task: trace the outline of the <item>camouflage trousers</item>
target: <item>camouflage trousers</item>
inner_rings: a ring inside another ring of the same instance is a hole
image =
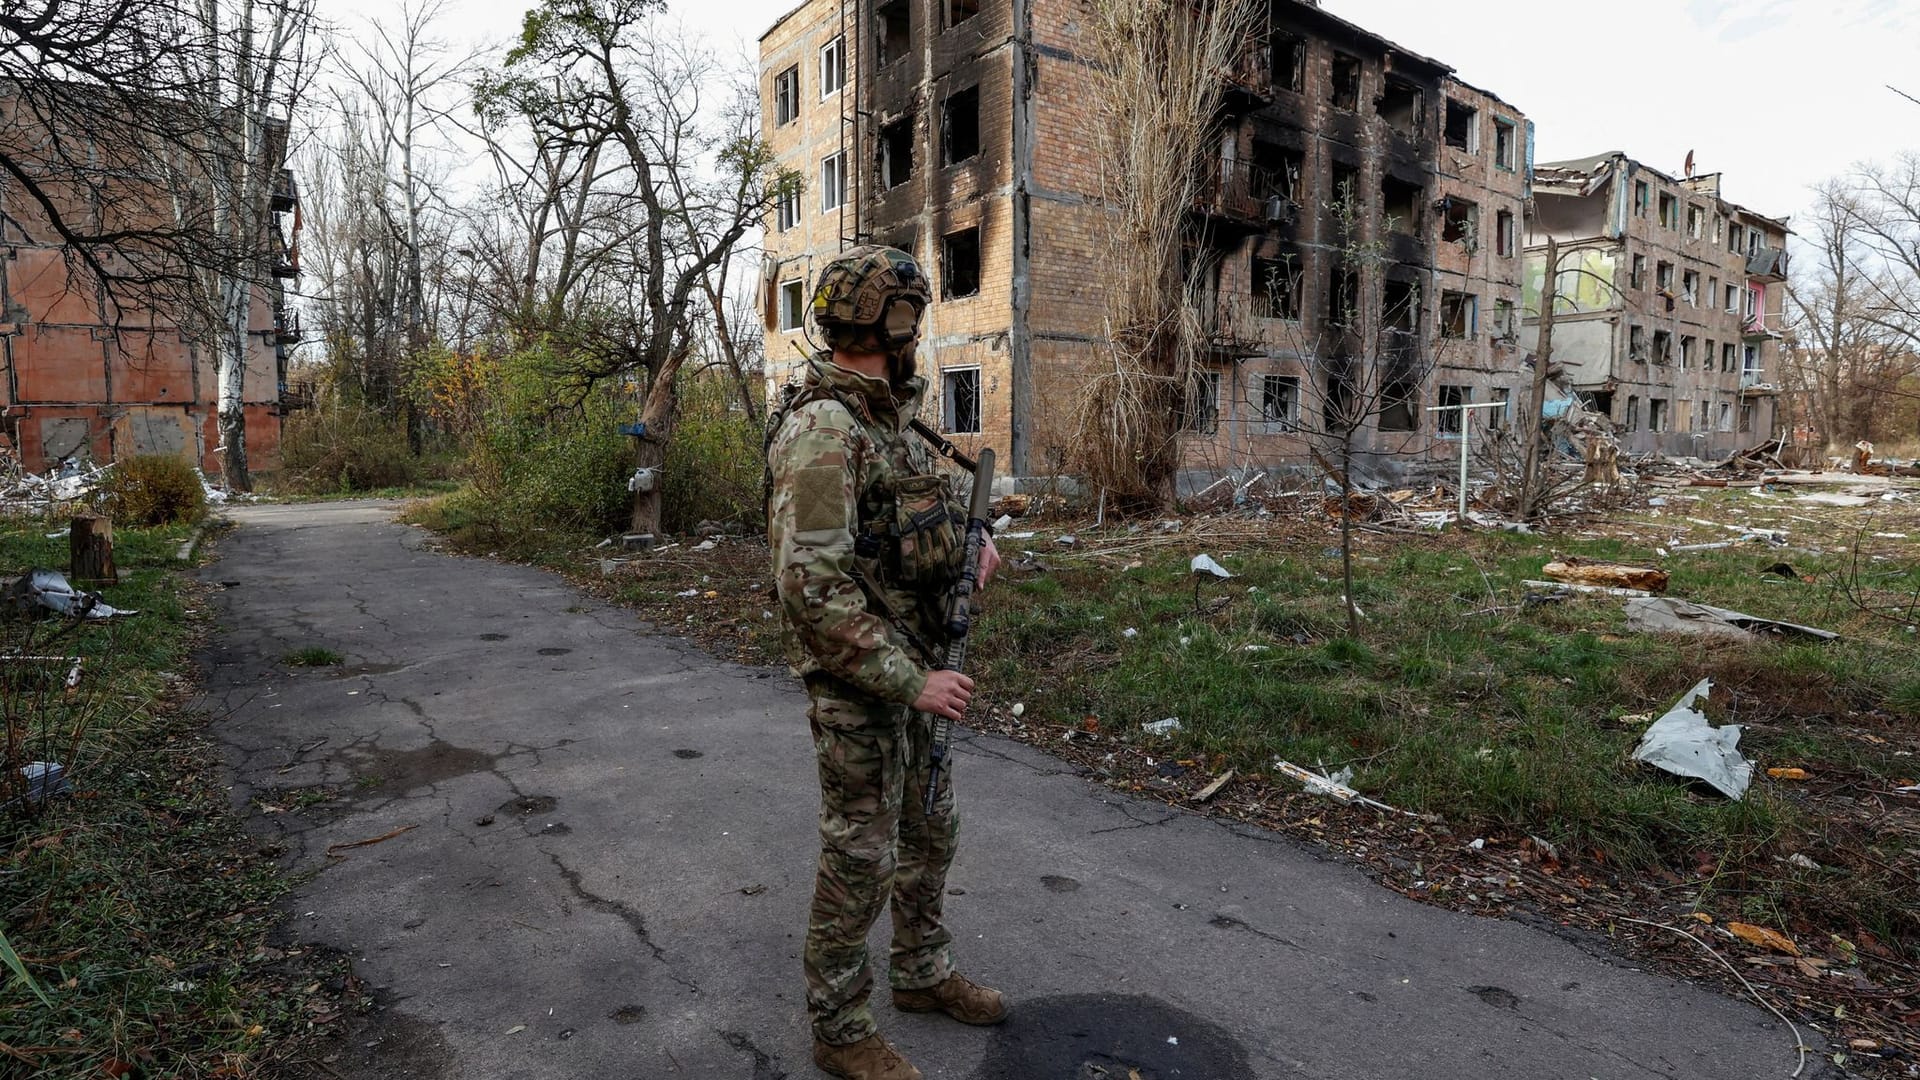
[[[832,695],[829,688],[810,686],[810,724],[816,751],[822,795],[820,817],[821,850],[804,956],[809,1017],[815,1038],[837,1045],[859,1041],[877,1031],[868,1001],[873,981],[866,938],[884,903],[891,902],[893,934],[889,957],[889,983],[897,989],[920,989],[943,982],[952,971],[951,935],[941,920],[946,878],[955,853],[958,825],[949,775],[944,772],[933,816],[923,809],[932,724],[926,717],[897,706],[863,704]]]

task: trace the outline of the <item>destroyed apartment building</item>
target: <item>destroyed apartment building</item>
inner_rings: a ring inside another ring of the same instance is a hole
[[[0,176],[0,357],[6,372],[0,387],[1,444],[31,473],[53,470],[66,460],[102,462],[133,454],[181,455],[213,473],[220,470],[218,357],[183,328],[189,321],[173,304],[137,284],[101,285],[57,234],[31,192],[10,177]],[[288,137],[285,121],[268,121],[262,155],[274,178],[266,227],[272,282],[254,285],[243,391],[248,456],[255,469],[276,469],[281,420],[293,400],[286,390],[288,347],[299,339],[298,318],[288,307],[285,283],[297,276],[298,198],[291,171],[282,167]],[[11,161],[34,174],[64,219],[79,230],[164,228],[167,203],[148,166],[100,164],[83,177],[71,176],[75,139],[87,139],[85,132],[66,132],[59,162],[48,161],[50,140],[38,111],[0,87],[0,134]],[[96,145],[88,160],[111,161],[111,152]]]
[[[1527,312],[1538,313],[1545,288],[1548,239],[1558,246],[1551,362],[1583,406],[1612,420],[1623,452],[1716,460],[1762,444],[1774,438],[1787,266],[1787,224],[1724,200],[1719,174],[1673,178],[1617,151],[1585,159],[1540,164],[1535,172],[1534,211],[1527,224]],[[1537,339],[1538,319],[1529,317],[1529,345]]]
[[[1505,401],[1515,411],[1531,384],[1520,344],[1524,214],[1533,130],[1520,110],[1455,78],[1451,69],[1308,3],[1276,0],[1226,73],[1218,151],[1206,164],[1186,229],[1201,283],[1196,304],[1210,344],[1202,397],[1186,414],[1184,459],[1190,479],[1228,469],[1304,463],[1325,390],[1326,359],[1345,357],[1398,366],[1408,378],[1389,386],[1360,443],[1395,457],[1457,456],[1461,413],[1429,413],[1430,406]],[[928,271],[935,295],[923,328],[922,356],[938,402],[940,427],[963,445],[996,447],[1014,476],[1056,474],[1070,461],[1076,410],[1088,379],[1104,368],[1102,269],[1109,216],[1101,201],[1083,0],[890,0],[870,4],[806,0],[761,37],[764,133],[782,164],[805,177],[805,189],[779,203],[766,226],[767,375],[775,386],[793,377],[805,347],[807,290],[824,260],[853,243],[888,243],[913,253]],[[1342,264],[1343,250],[1385,253],[1368,275]],[[1466,421],[1477,427],[1507,423],[1514,414],[1492,409]]]

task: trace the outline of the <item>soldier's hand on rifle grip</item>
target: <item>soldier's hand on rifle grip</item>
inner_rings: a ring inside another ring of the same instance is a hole
[[[912,709],[945,717],[955,721],[962,721],[967,707],[973,694],[974,684],[970,678],[958,672],[936,669],[931,672],[924,689],[912,704]]]

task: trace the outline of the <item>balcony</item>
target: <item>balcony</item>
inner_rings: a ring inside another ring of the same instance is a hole
[[[316,389],[315,384],[309,381],[281,384],[278,404],[283,415],[289,412],[311,408],[315,405]]]
[[[272,335],[272,343],[283,346],[298,344],[302,339],[300,312],[277,308]]]
[[[1251,35],[1221,73],[1224,82],[1222,108],[1229,113],[1253,111],[1271,103],[1273,99],[1273,75],[1271,50],[1263,19],[1261,27]]]
[[[1282,191],[1282,186],[1273,172],[1244,161],[1215,162],[1202,176],[1195,192],[1194,211],[1219,222],[1254,231],[1293,224],[1298,215],[1298,208]]]
[[[292,170],[288,168],[278,169],[270,196],[270,210],[275,213],[292,213],[298,207],[298,195]]]
[[[286,242],[274,229],[275,248],[272,259],[271,273],[275,278],[288,279],[300,277],[298,242]]]
[[[1786,250],[1763,247],[1753,247],[1747,258],[1747,274],[1753,280],[1770,283],[1782,282],[1787,279],[1789,261]]]

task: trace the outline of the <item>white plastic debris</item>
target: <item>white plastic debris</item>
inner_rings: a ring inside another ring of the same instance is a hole
[[[1192,574],[1210,574],[1216,578],[1229,579],[1235,576],[1208,554],[1201,554],[1193,557],[1190,565]]]
[[[1137,638],[1139,634],[1138,628],[1128,627],[1123,630],[1123,637],[1130,639]]]
[[[1077,544],[1077,538],[1072,535],[1063,535],[1057,538],[1056,543],[1061,545],[1070,547]]]
[[[1170,717],[1162,720],[1143,724],[1142,728],[1146,733],[1162,736],[1167,736],[1179,732],[1182,728],[1182,723],[1178,717]]]
[[[1753,767],[1736,749],[1743,730],[1738,724],[1713,727],[1695,703],[1709,699],[1713,680],[1703,679],[1648,729],[1632,756],[1674,775],[1702,780],[1731,799],[1740,800],[1751,783]]]
[[[688,589],[675,594],[677,598],[692,598],[700,595],[700,590],[696,589]]]
[[[1820,864],[1803,853],[1795,853],[1786,859],[1789,864],[1801,869],[1816,871],[1820,869]]]
[[[714,550],[717,546],[716,541],[709,539],[701,542],[690,549],[693,552],[705,552]]]
[[[1003,515],[993,522],[991,528],[996,535],[1006,529],[1011,524],[1013,519],[1011,515]]]
[[[1024,703],[1015,703],[1011,708],[1011,713],[1013,717],[1018,718],[1022,717],[1026,710]]]
[[[42,607],[60,614],[91,619],[103,619],[117,616],[138,614],[136,611],[117,609],[107,604],[96,595],[74,588],[59,571],[41,568],[31,570],[13,586],[13,594],[22,606],[31,605]]]

